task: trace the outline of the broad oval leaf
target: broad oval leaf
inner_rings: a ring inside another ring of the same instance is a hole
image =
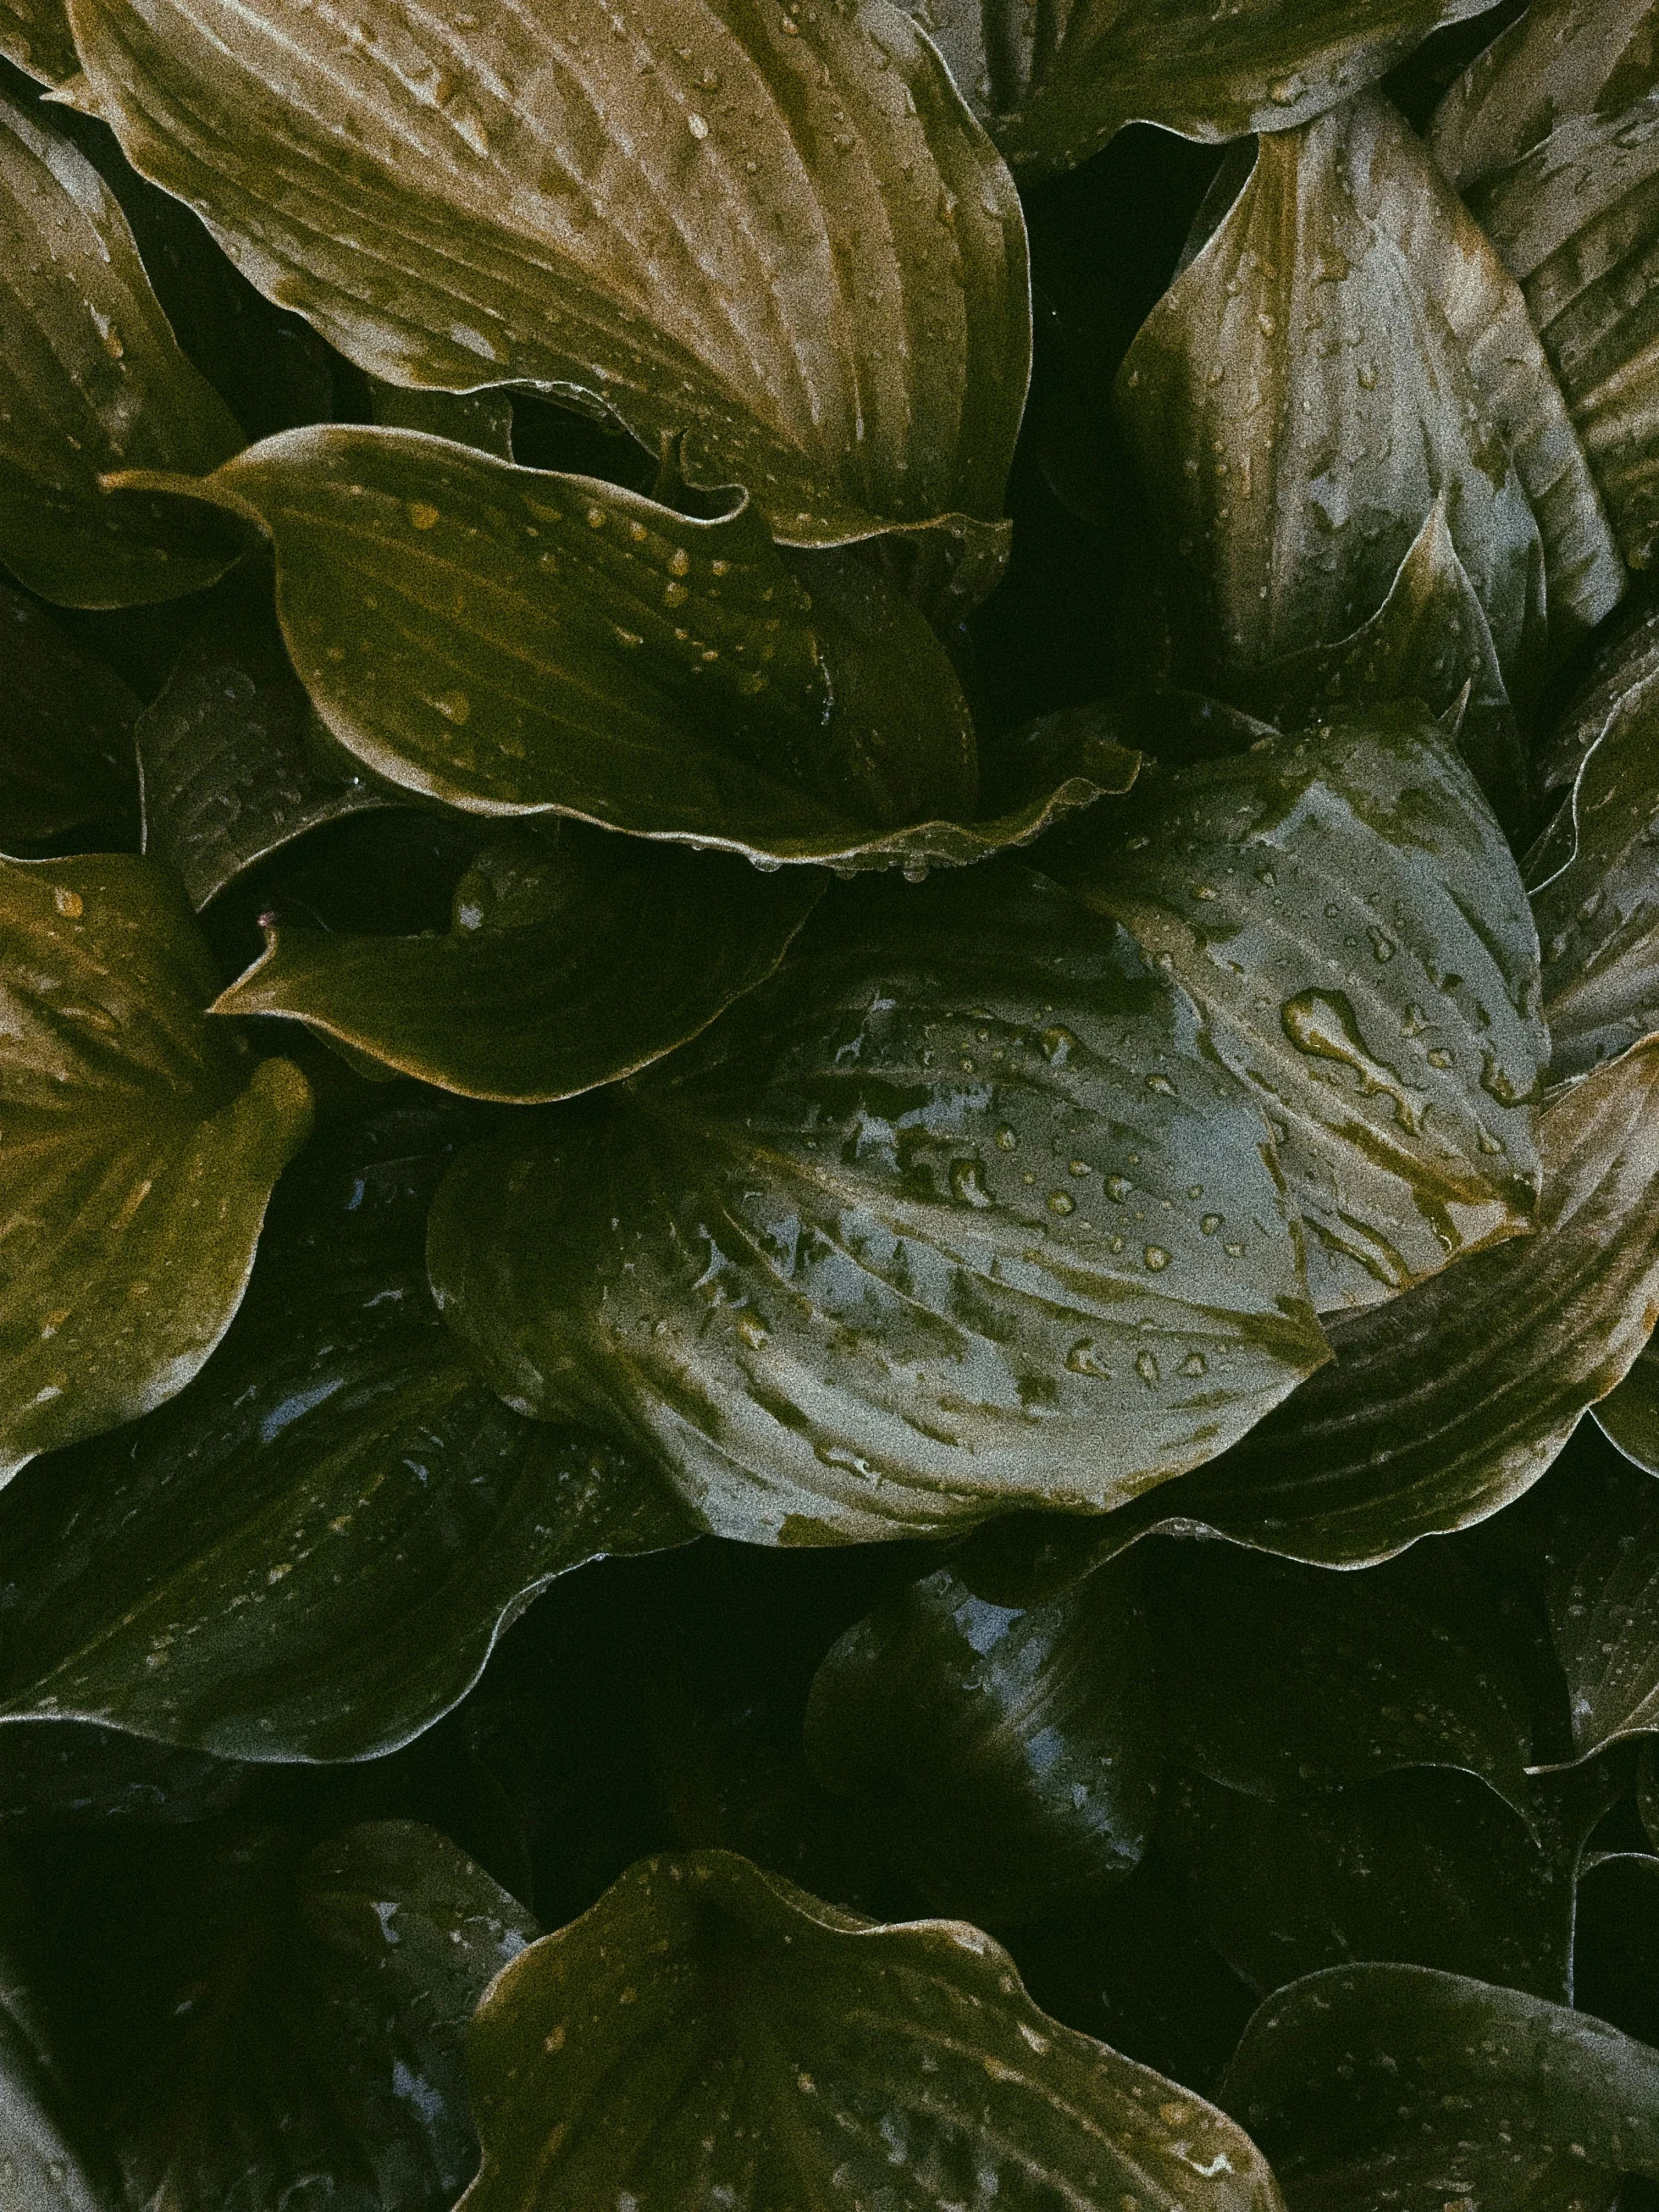
[[[1593,1408],[1596,1422],[1621,1453],[1651,1474],[1659,1474],[1659,1347],[1651,1338],[1620,1383]]]
[[[1659,1486],[1633,1475],[1627,1490],[1602,1498],[1589,1548],[1558,1561],[1547,1588],[1552,1639],[1567,1683],[1574,1752],[1583,1759],[1624,1738],[1659,1732]]]
[[[125,219],[113,195],[80,150],[47,118],[0,95],[0,558],[25,585],[49,599],[80,608],[122,606],[171,599],[214,581],[240,552],[243,532],[154,495],[105,493],[100,474],[123,469],[209,471],[242,445],[241,433],[220,398],[183,355],[152,291]]]
[[[1309,1282],[1321,1310],[1375,1303],[1434,1274],[1452,1258],[1529,1228],[1539,1179],[1532,1104],[1549,1048],[1538,1006],[1537,938],[1519,875],[1498,827],[1447,733],[1430,717],[1410,708],[1374,712],[1142,781],[1126,804],[1085,823],[1053,868],[1090,906],[1119,920],[1204,1010],[1220,1055],[1261,1100],[1292,1195],[1310,1232]]]
[[[0,582],[0,693],[7,705],[0,737],[0,850],[12,853],[84,826],[94,826],[108,835],[129,826],[136,809],[132,732],[142,704],[118,674],[80,646],[37,603]]]
[[[385,381],[457,391],[518,381],[609,406],[650,449],[677,438],[688,481],[709,488],[741,483],[783,539],[830,544],[954,510],[995,522],[1025,395],[1031,338],[1024,227],[1011,179],[927,43],[898,8],[871,0],[796,14],[752,0],[663,0],[627,16],[591,0],[532,15],[495,0],[442,25],[393,0],[358,16],[182,0],[147,18],[115,0],[73,0],[72,22],[94,100],[136,168],[197,208],[259,289],[305,314],[346,356]]]
[[[1262,2140],[1294,2212],[1439,2212],[1448,2200],[1538,2212],[1608,2207],[1620,2172],[1659,2173],[1659,2054],[1593,2018],[1515,1990],[1411,1965],[1366,1964],[1311,1974],[1268,2000],[1252,2020],[1224,2079],[1222,2101]]]
[[[386,787],[366,777],[328,772],[316,740],[326,736],[291,665],[274,621],[251,616],[229,624],[215,615],[193,633],[162,691],[138,719],[135,736],[142,784],[145,852],[170,864],[198,912],[252,865],[316,827],[389,802]]]
[[[1016,167],[1061,168],[1086,160],[1132,119],[1155,122],[1199,140],[1221,140],[1300,126],[1387,72],[1435,28],[1479,13],[1491,0],[1240,0],[1220,14],[1210,0],[1137,0],[1106,7],[1069,0],[1051,11],[1030,11],[1013,0],[914,0],[913,11],[934,36],[960,84]]]
[[[1007,862],[911,888],[892,881],[827,900],[779,973],[697,1040],[604,1105],[520,1125],[456,1163],[435,1201],[429,1252],[438,1300],[509,1401],[544,1418],[598,1416],[652,1450],[708,1527],[748,1541],[826,1542],[927,1534],[1025,1502],[1096,1512],[1222,1450],[1325,1357],[1257,1109],[1211,1055],[1192,1007],[1128,943],[1051,883]]]
[[[582,1919],[531,1947],[489,1989],[471,2030],[471,2082],[485,2160],[464,2212],[531,2212],[531,2207],[633,2202],[646,2212],[705,2202],[739,2212],[779,2212],[815,2198],[937,2212],[959,2202],[1118,2204],[1129,2193],[1150,2212],[1280,2212],[1274,2180],[1246,2137],[1210,2106],[1037,2010],[998,1944],[959,1921],[881,1925],[821,1902],[730,1853],[704,1852],[636,1865]]]
[[[0,865],[0,1480],[38,1453],[94,1434],[157,1406],[185,1386],[224,1333],[244,1293],[271,1186],[310,1129],[311,1093],[296,1067],[276,1058],[250,1068],[225,1030],[202,1017],[216,984],[210,957],[172,877],[151,863],[121,855]]]
[[[1520,16],[1470,64],[1442,101],[1431,123],[1430,144],[1441,169],[1463,192],[1529,153],[1569,118],[1620,109],[1651,89],[1659,59],[1652,0],[1531,0]]]
[[[1048,1603],[1020,1610],[986,1604],[947,1568],[934,1572],[849,1629],[817,1670],[805,1718],[808,1757],[822,1781],[873,1811],[904,1866],[936,1907],[999,1926],[1104,1890],[1132,1871],[1145,1850],[1155,1810],[1161,1757],[1152,1650],[1134,1560],[1104,1569]]]
[[[424,1237],[429,1194],[461,1135],[453,1112],[400,1101],[317,1147],[278,1192],[245,1304],[221,1349],[186,1392],[137,1427],[33,1470],[0,1501],[0,1539],[14,1596],[0,1677],[0,1730],[77,1717],[225,1756],[259,1761],[363,1759],[393,1750],[451,1709],[474,1683],[505,1626],[558,1575],[606,1553],[656,1549],[696,1533],[658,1478],[597,1437],[528,1423],[499,1403],[440,1323],[425,1284]]]
[[[637,1071],[682,1044],[773,971],[823,888],[818,871],[761,872],[740,860],[596,832],[569,821],[544,831],[531,825],[484,848],[456,887],[452,927],[447,937],[363,937],[278,927],[269,931],[265,956],[214,1003],[215,1014],[291,1015],[404,1074],[471,1097],[520,1102],[559,1100]]]
[[[1556,649],[1602,618],[1620,598],[1625,574],[1586,460],[1515,281],[1396,112],[1373,93],[1297,132],[1262,139],[1246,187],[1141,329],[1117,379],[1118,412],[1168,541],[1187,661],[1212,688],[1225,691],[1291,652],[1348,638],[1382,606],[1425,519],[1444,496],[1455,550],[1482,606],[1510,689],[1534,679],[1546,631]]]

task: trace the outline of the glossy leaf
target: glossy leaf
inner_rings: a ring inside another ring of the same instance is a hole
[[[387,802],[386,787],[366,777],[330,773],[317,740],[326,738],[273,623],[252,616],[231,625],[212,617],[195,633],[160,695],[139,718],[135,734],[143,788],[145,851],[176,871],[198,912],[247,869],[311,829]]]
[[[64,2073],[49,2005],[43,2005],[31,1938],[32,1902],[10,1863],[0,1867],[0,2204],[14,2212],[114,2212],[117,2200],[110,2163]]]
[[[7,707],[0,729],[0,850],[14,852],[86,824],[118,836],[136,809],[132,732],[141,704],[116,672],[77,645],[36,602],[0,583],[0,693]]]
[[[1534,325],[1552,364],[1628,563],[1639,569],[1649,565],[1659,529],[1659,463],[1654,446],[1655,381],[1652,362],[1659,326],[1653,295],[1659,276],[1659,95],[1649,81],[1645,96],[1624,110],[1570,118],[1514,166],[1490,176],[1470,192],[1471,209],[1521,284]]]
[[[478,2160],[466,2098],[464,2039],[468,2018],[488,1982],[539,1933],[531,1915],[444,1836],[409,1821],[361,1824],[299,1859],[279,1831],[205,1846],[152,1905],[171,1943],[160,1994],[172,1983],[173,2007],[160,2006],[160,2032],[123,2082],[115,2121],[130,2202],[174,2206],[181,2212],[276,2212],[312,2197],[348,2212],[446,2212]]]
[[[1659,1731],[1659,1486],[1635,1479],[1625,1496],[1604,1500],[1586,1548],[1562,1560],[1551,1580],[1549,1602],[1552,1635],[1569,1691],[1574,1751],[1583,1758],[1625,1737]]]
[[[1149,120],[1201,140],[1291,129],[1330,108],[1392,68],[1434,28],[1478,13],[1486,0],[1243,0],[1220,15],[1207,0],[1134,0],[1116,7],[1065,4],[1049,13],[1030,13],[1011,0],[919,0],[913,11],[934,35],[960,83],[1015,165],[1057,169],[1084,161],[1132,119]]]
[[[435,1202],[429,1255],[440,1304],[509,1401],[544,1418],[598,1416],[650,1449],[709,1527],[747,1541],[826,1542],[927,1534],[1027,1501],[1098,1511],[1216,1453],[1325,1357],[1256,1109],[1209,1053],[1193,1010],[1115,929],[1030,872],[1006,863],[913,888],[891,882],[828,900],[777,976],[614,1103],[514,1128],[456,1163]]]
[[[1346,639],[1381,609],[1425,520],[1444,498],[1454,548],[1479,600],[1510,688],[1533,680],[1546,633],[1557,647],[1602,618],[1620,597],[1625,575],[1584,456],[1515,282],[1394,109],[1373,93],[1297,132],[1262,139],[1246,186],[1140,330],[1117,381],[1118,412],[1167,541],[1186,666],[1223,694],[1293,652]]]
[[[1619,2172],[1659,2172],[1659,2054],[1593,2018],[1514,1990],[1409,1965],[1369,1964],[1312,1974],[1269,1999],[1252,2021],[1224,2080],[1223,2101],[1256,2135],[1274,2164],[1292,2212],[1439,2211],[1447,2201],[1548,2212],[1608,2206]]]
[[[183,0],[148,19],[108,0],[75,0],[70,13],[94,100],[137,169],[199,209],[256,285],[308,316],[345,355],[387,382],[457,391],[517,381],[608,407],[652,450],[677,438],[687,481],[707,488],[742,484],[783,539],[830,544],[955,510],[995,523],[1026,389],[1030,338],[1024,227],[1010,177],[907,17],[881,0],[795,16],[745,0],[661,0],[621,17],[591,0],[542,18],[488,0],[467,20],[434,25],[396,0],[377,0],[357,32],[330,15]]]
[[[244,1308],[221,1350],[187,1392],[138,1427],[35,1471],[0,1502],[0,1546],[15,1584],[0,1682],[0,1728],[78,1716],[172,1743],[251,1760],[357,1759],[393,1750],[455,1704],[477,1678],[505,1626],[558,1575],[599,1556],[681,1542],[693,1531],[656,1479],[598,1437],[525,1423],[477,1378],[436,1315],[423,1280],[427,1198],[458,1138],[453,1114],[403,1101],[336,1135],[303,1161],[278,1196]]]
[[[178,890],[165,872],[137,858],[116,856],[0,865],[0,1479],[41,1451],[95,1434],[152,1408],[183,1388],[224,1333],[242,1297],[271,1186],[310,1128],[310,1094],[303,1076],[285,1059],[251,1066],[200,1012],[215,987],[211,963]]]
[[[1650,1338],[1622,1381],[1594,1409],[1597,1424],[1622,1453],[1651,1474],[1659,1474],[1659,1348]]]
[[[805,1719],[809,1759],[826,1783],[873,1812],[908,1870],[939,1909],[1001,1925],[1103,1890],[1129,1873],[1144,1853],[1155,1808],[1161,1755],[1151,1647],[1133,1561],[1094,1575],[1045,1605],[1016,1610],[983,1603],[947,1568],[928,1576],[849,1630],[819,1665]]]
[[[1436,159],[1451,181],[1465,191],[1493,172],[1514,163],[1544,141],[1559,124],[1571,118],[1620,109],[1651,89],[1659,59],[1651,0],[1530,0],[1528,7],[1472,63],[1447,94],[1433,118],[1430,141]]]
[[[513,459],[513,395],[509,390],[491,389],[467,394],[412,388],[376,380],[371,381],[371,403],[374,422],[386,427],[413,430],[457,441],[510,463]]]
[[[1285,1556],[1331,1565],[1357,1565],[1389,1557],[1420,1537],[1484,1519],[1529,1489],[1561,1451],[1582,1414],[1621,1381],[1647,1340],[1659,1294],[1659,1046],[1643,1046],[1554,1097],[1539,1120],[1546,1179],[1536,1232],[1465,1262],[1387,1305],[1332,1325],[1333,1364],[1219,1464],[1159,1501],[1164,1508]]]
[[[457,886],[448,937],[382,938],[272,928],[264,957],[214,1004],[219,1014],[293,1015],[393,1069],[470,1096],[527,1103],[563,1098],[637,1071],[682,1044],[774,969],[823,888],[817,871],[760,872],[736,858],[692,853],[563,823],[545,830],[529,825],[484,848]]]
[[[1260,1100],[1309,1239],[1310,1284],[1322,1310],[1373,1303],[1436,1273],[1448,1260],[1529,1228],[1539,1176],[1532,1104],[1549,1045],[1538,1011],[1536,936],[1520,879],[1498,828],[1447,733],[1418,709],[1374,712],[1144,781],[1126,805],[1087,823],[1054,868],[1089,905],[1118,919],[1200,1004],[1222,1056]]]
[[[703,2202],[741,2212],[783,2212],[813,2196],[938,2212],[977,2191],[982,2201],[1114,2203],[1130,2192],[1153,2212],[1277,2212],[1279,2192],[1250,2142],[1208,2105],[1037,2011],[996,1943],[959,1921],[883,1926],[820,1902],[731,1854],[707,1852],[638,1864],[581,1920],[530,1948],[490,1989],[471,2031],[471,2083],[485,2161],[465,2212],[512,2212],[633,2200],[646,2212]]]
[[[80,607],[120,606],[170,599],[214,581],[240,552],[243,533],[205,514],[147,495],[110,496],[100,488],[101,473],[130,468],[206,472],[238,448],[242,436],[220,398],[184,357],[155,299],[124,215],[98,173],[56,124],[0,95],[0,557],[23,583],[47,598]]]

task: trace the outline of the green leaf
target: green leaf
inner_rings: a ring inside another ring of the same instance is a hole
[[[1659,1474],[1659,1348],[1650,1338],[1620,1383],[1594,1407],[1594,1416],[1601,1429],[1625,1456],[1651,1474]]]
[[[1209,0],[1131,0],[1121,6],[1069,5],[1034,13],[1012,0],[919,0],[913,11],[934,36],[962,87],[1015,166],[1049,169],[1073,166],[1099,150],[1125,122],[1146,119],[1199,140],[1223,140],[1255,131],[1278,132],[1303,124],[1392,69],[1433,29],[1477,14],[1490,0],[1240,0],[1220,15]]]
[[[1652,357],[1659,330],[1654,292],[1659,276],[1659,94],[1649,86],[1644,97],[1625,110],[1570,118],[1519,162],[1486,178],[1469,192],[1470,208],[1518,280],[1627,559],[1638,570],[1650,564],[1659,530],[1659,465],[1653,434]]]
[[[1394,109],[1373,93],[1299,131],[1261,139],[1248,183],[1142,327],[1117,378],[1116,405],[1167,545],[1186,677],[1226,694],[1293,652],[1346,639],[1382,606],[1427,517],[1443,497],[1455,550],[1481,604],[1510,690],[1533,681],[1546,636],[1557,650],[1606,615],[1624,589],[1624,571],[1583,452],[1514,280]]]
[[[54,123],[0,95],[0,557],[23,584],[47,598],[79,608],[125,606],[175,598],[214,581],[240,553],[245,532],[171,502],[133,493],[112,497],[99,487],[102,473],[124,469],[210,471],[243,442],[224,403],[182,354],[154,296],[120,206],[91,165]]]
[[[117,2200],[105,2153],[65,2076],[50,2006],[43,2002],[34,1950],[33,1903],[10,1860],[0,1863],[0,2203],[17,2212],[113,2212]]]
[[[1385,1559],[1420,1537],[1481,1521],[1527,1490],[1560,1453],[1582,1414],[1620,1382],[1648,1338],[1659,1278],[1659,1044],[1641,1047],[1552,1097],[1539,1121],[1545,1184],[1535,1233],[1478,1255],[1388,1304],[1331,1325],[1335,1361],[1220,1463],[1155,1503],[1255,1546],[1314,1563],[1346,1567]]]
[[[118,836],[136,813],[132,731],[141,703],[113,670],[82,648],[34,601],[0,582],[0,692],[7,704],[0,730],[0,848],[11,852],[86,825]]]
[[[558,1100],[635,1072],[682,1044],[773,971],[823,888],[819,871],[761,872],[734,857],[702,855],[555,822],[548,830],[529,825],[485,847],[456,888],[452,928],[446,937],[355,937],[301,929],[270,929],[265,956],[215,1002],[214,1013],[296,1016],[391,1068],[468,1096],[522,1102]]]
[[[1430,144],[1441,169],[1461,191],[1523,157],[1569,118],[1620,109],[1651,89],[1659,57],[1650,0],[1531,0],[1521,15],[1471,63],[1440,104],[1431,125]]]
[[[1551,1035],[1553,1075],[1575,1076],[1606,1062],[1659,1029],[1659,880],[1654,865],[1659,836],[1659,693],[1649,661],[1659,625],[1651,615],[1605,664],[1589,695],[1599,732],[1581,759],[1569,802],[1573,843],[1570,859],[1534,891],[1533,902],[1543,957],[1544,1008]],[[1583,708],[1568,714],[1568,724],[1585,725]]]
[[[466,2023],[485,1987],[539,1933],[532,1916],[444,1836],[410,1821],[359,1825],[299,1859],[280,1831],[222,1841],[209,1829],[190,1858],[172,1854],[171,1881],[150,1902],[166,1943],[153,2046],[128,2062],[114,2121],[131,2201],[195,2212],[275,2212],[312,2200],[355,2212],[446,2212],[478,2161],[464,2079]]]
[[[81,67],[62,0],[0,0],[0,55],[43,84],[60,85],[78,74]]]
[[[136,857],[0,863],[0,1479],[39,1452],[89,1436],[153,1408],[182,1389],[220,1339],[241,1301],[272,1184],[309,1131],[311,1102],[305,1078],[285,1059],[250,1066],[201,1011],[216,986],[211,962],[177,887],[165,871]]]
[[[297,18],[277,1],[180,0],[149,19],[109,0],[74,0],[71,16],[94,100],[136,168],[200,210],[246,274],[267,294],[301,311],[348,357],[387,382],[457,391],[521,382],[606,405],[651,450],[678,438],[687,481],[706,488],[742,484],[782,539],[830,544],[955,510],[995,523],[1025,396],[1031,332],[1024,226],[1011,180],[930,47],[886,0],[824,7],[798,16],[748,0],[668,0],[628,19],[581,0],[544,19],[493,0],[440,27],[397,0],[376,0],[355,39],[328,17]]]
[[[1000,1925],[1106,1889],[1129,1873],[1144,1853],[1156,1804],[1160,1758],[1157,1689],[1135,1562],[1122,1562],[1033,1609],[1002,1608],[982,1602],[947,1568],[926,1577],[848,1630],[818,1668],[805,1720],[809,1759],[824,1782],[875,1814],[902,1863],[937,1909]]]
[[[703,522],[598,480],[525,470],[418,432],[323,426],[265,441],[200,483],[146,479],[257,519],[276,546],[279,610],[293,662],[328,728],[364,766],[399,786],[485,813],[566,812],[618,830],[800,859],[889,850],[904,858],[918,840],[881,834],[935,815],[968,816],[976,783],[972,723],[949,660],[922,616],[848,553],[793,562],[774,547],[752,506]]]
[[[807,2202],[899,2203],[933,2212],[977,2192],[981,2202],[1117,2204],[1129,2193],[1156,2212],[1279,2212],[1274,2180],[1246,2137],[1204,2103],[1036,2010],[999,1945],[961,1922],[883,1926],[818,1901],[733,1854],[706,1852],[638,1864],[578,1922],[532,1946],[490,1988],[471,2030],[471,2081],[485,2164],[463,2203],[467,2212],[528,2212],[533,2205],[635,2202],[646,2212],[706,2202],[740,2212],[779,2212]]]
[[[1433,1275],[1451,1259],[1529,1228],[1539,1179],[1532,1104],[1549,1046],[1538,1011],[1537,939],[1518,873],[1497,825],[1445,730],[1419,709],[1361,714],[1299,738],[1267,738],[1248,752],[1145,778],[1127,803],[1087,821],[1052,868],[1092,907],[1119,920],[1201,1006],[1220,1054],[1262,1102],[1285,1177],[1308,1231],[1310,1288],[1321,1310],[1374,1303]]]
[[[1552,1638],[1568,1688],[1574,1751],[1583,1759],[1624,1738],[1659,1731],[1659,1486],[1635,1476],[1625,1494],[1604,1497],[1593,1524],[1582,1532],[1579,1547],[1557,1561],[1547,1591]]]
[[[145,851],[173,868],[198,912],[255,863],[316,827],[389,802],[386,786],[365,776],[329,772],[338,764],[323,761],[326,737],[271,619],[251,615],[238,622],[210,616],[192,636],[160,695],[140,716],[135,733],[143,790]]]
[[[682,1542],[694,1531],[655,1477],[594,1436],[529,1424],[503,1406],[472,1370],[437,1316],[424,1281],[424,1233],[429,1194],[461,1134],[453,1110],[395,1101],[310,1153],[278,1194],[244,1307],[220,1351],[189,1390],[139,1426],[34,1471],[0,1500],[0,1542],[13,1595],[0,1680],[0,1728],[78,1716],[167,1742],[249,1760],[357,1759],[384,1754],[431,1724],[472,1687],[505,1626],[555,1577],[598,1556]]]
[[[1226,2075],[1222,2100],[1263,2143],[1294,2212],[1440,2212],[1445,2203],[1543,2212],[1610,2205],[1613,2177],[1622,2172],[1659,2173],[1659,2054],[1595,2019],[1524,1993],[1410,1965],[1368,1964],[1312,1974],[1268,2000],[1253,2019]]]
[[[711,1529],[752,1542],[834,1542],[932,1533],[1025,1502],[1096,1512],[1222,1450],[1325,1357],[1256,1108],[1212,1057],[1192,1008],[1114,928],[1032,873],[1005,863],[913,887],[890,881],[827,900],[777,976],[623,1095],[515,1127],[457,1162],[435,1201],[429,1252],[439,1302],[510,1402],[543,1418],[598,1417],[649,1448]]]
[[[513,398],[509,390],[492,389],[470,394],[415,389],[373,379],[370,392],[373,420],[382,426],[423,432],[468,445],[507,462],[512,462]]]

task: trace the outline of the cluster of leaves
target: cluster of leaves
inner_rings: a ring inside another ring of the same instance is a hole
[[[1633,2212],[1659,2182],[1659,15],[1653,0],[481,0],[437,15],[390,0],[0,0],[0,2207],[6,2212]]]

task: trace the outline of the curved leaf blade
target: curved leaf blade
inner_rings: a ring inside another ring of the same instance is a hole
[[[1569,118],[1619,109],[1651,88],[1659,58],[1650,0],[1600,0],[1592,7],[1575,0],[1531,0],[1520,17],[1480,54],[1446,95],[1433,119],[1428,141],[1442,170],[1464,192],[1489,175],[1523,158]]]
[[[0,55],[40,83],[60,86],[79,73],[81,67],[62,0],[0,0]]]
[[[1627,1494],[1603,1499],[1588,1549],[1558,1562],[1547,1589],[1552,1640],[1568,1686],[1574,1751],[1583,1759],[1625,1738],[1659,1732],[1659,1492],[1638,1477]]]
[[[530,1948],[490,1988],[471,2030],[471,2077],[485,2164],[462,2202],[467,2212],[528,2212],[531,2205],[634,2201],[651,2208],[701,2201],[757,2212],[830,2193],[837,2172],[850,2201],[874,2203],[902,2188],[905,2205],[938,2212],[989,2172],[999,2197],[1109,2204],[1130,2190],[1154,2212],[1280,2212],[1274,2180],[1248,2140],[1209,2106],[1036,2010],[999,1946],[961,1922],[883,1926],[824,1904],[730,1853],[704,1852],[636,1865],[581,1920]]]
[[[157,1406],[185,1386],[225,1332],[243,1296],[272,1185],[310,1129],[311,1094],[298,1069],[281,1059],[249,1068],[201,1012],[215,985],[211,960],[172,878],[144,860],[110,856],[34,863],[0,862],[0,1476],[10,1475],[37,1453],[95,1434]]]
[[[650,450],[677,439],[688,480],[707,489],[741,483],[783,539],[831,544],[956,510],[996,521],[1025,393],[1031,341],[1025,234],[1011,179],[928,45],[886,0],[793,15],[755,0],[662,0],[629,16],[580,0],[547,17],[494,1],[441,26],[399,0],[376,0],[358,36],[329,14],[184,0],[149,18],[108,0],[75,0],[70,14],[94,99],[135,167],[198,209],[257,287],[307,316],[347,356],[386,382],[456,391],[518,381],[608,406]]]
[[[136,808],[132,733],[142,705],[119,675],[74,642],[36,602],[0,583],[0,691],[8,705],[0,735],[0,849],[10,853],[86,825],[114,833],[129,825]]]

